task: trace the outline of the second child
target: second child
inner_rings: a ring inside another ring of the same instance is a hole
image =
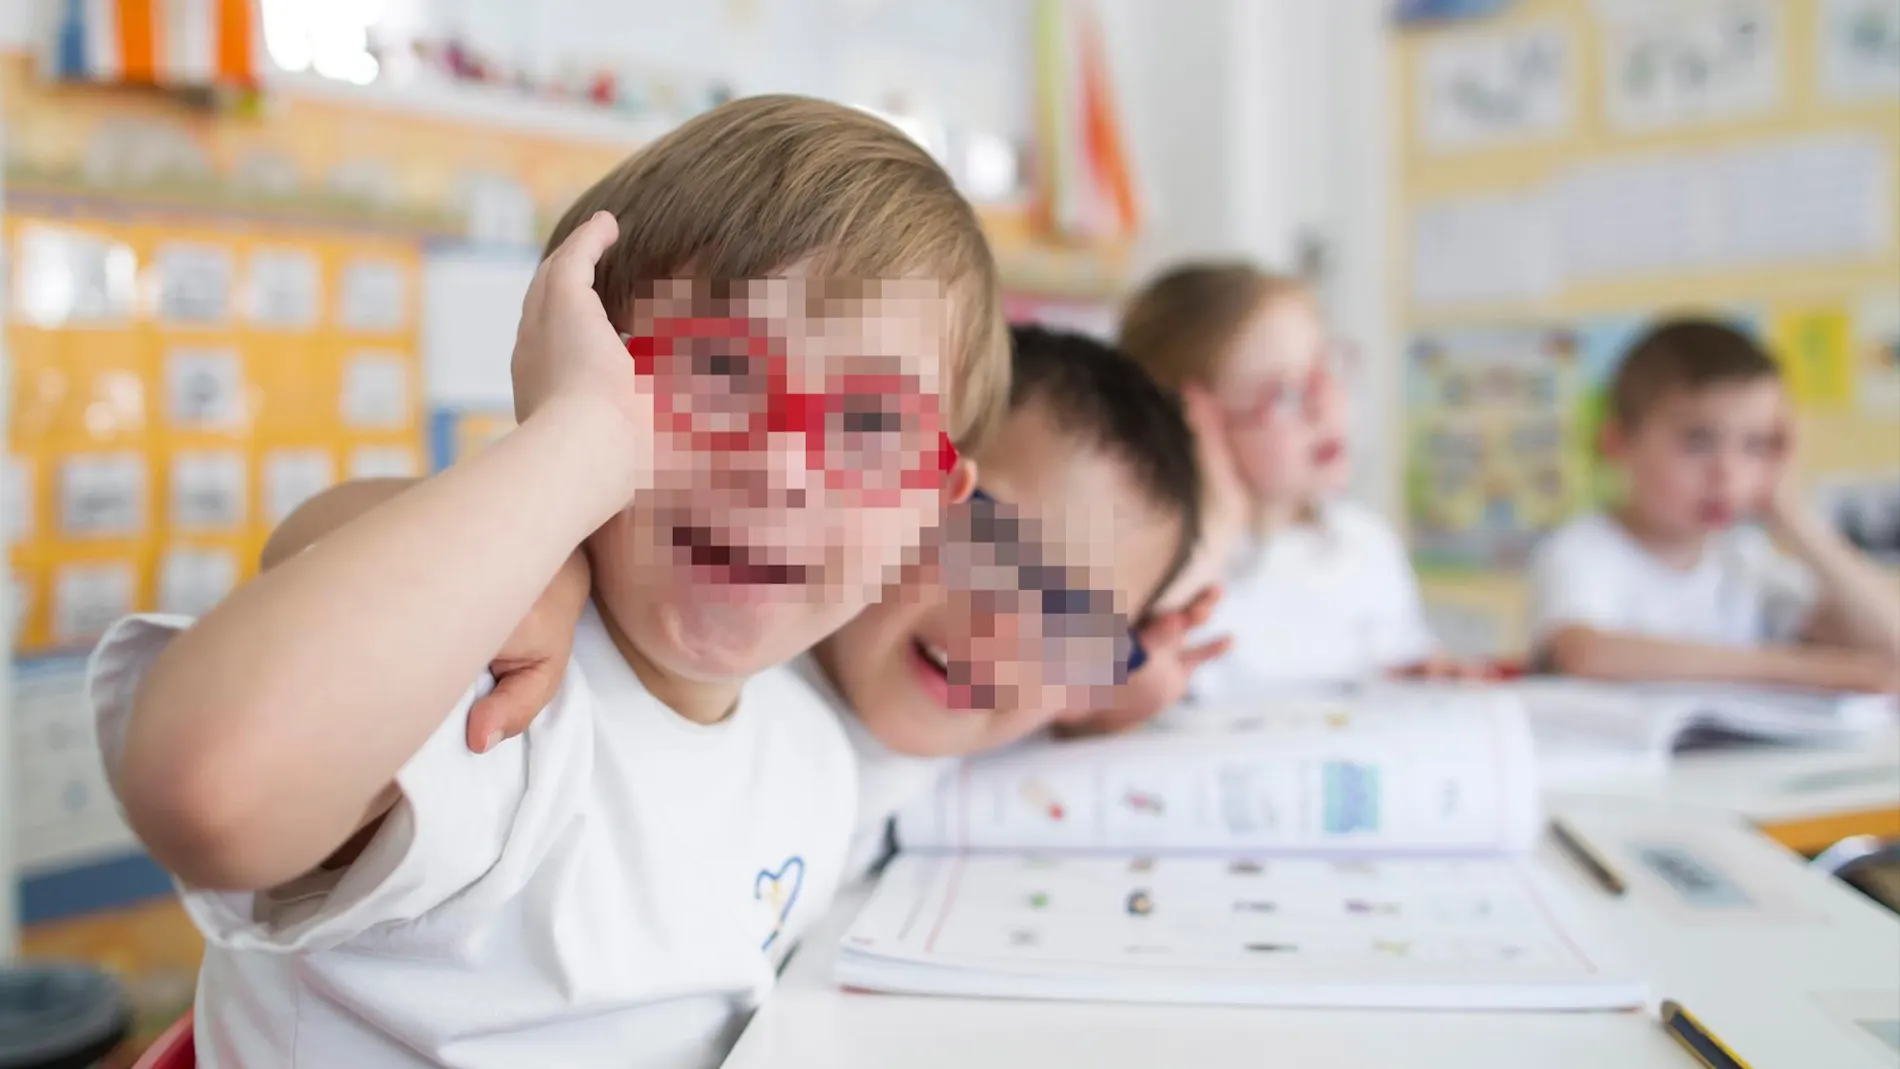
[[[1233,637],[1229,655],[1198,670],[1191,687],[1196,697],[1212,701],[1238,696],[1253,684],[1331,684],[1402,671],[1451,671],[1455,666],[1436,660],[1414,575],[1401,538],[1378,513],[1338,496],[1349,452],[1339,346],[1329,335],[1315,296],[1303,282],[1269,274],[1243,263],[1195,263],[1169,270],[1133,297],[1122,320],[1120,344],[1165,386],[1182,391],[1202,438],[1206,500],[1203,550],[1177,590],[1225,584],[1208,630]]]

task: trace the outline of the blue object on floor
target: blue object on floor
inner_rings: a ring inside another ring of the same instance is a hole
[[[113,979],[97,970],[75,966],[39,965],[0,969],[0,1069],[89,1069],[123,1041],[130,1027],[130,1011],[123,992]]]

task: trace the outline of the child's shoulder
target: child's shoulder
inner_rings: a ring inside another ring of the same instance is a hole
[[[1598,511],[1579,515],[1553,530],[1538,543],[1537,554],[1540,559],[1552,562],[1573,562],[1580,558],[1598,560],[1627,555],[1633,547],[1632,542],[1613,518],[1605,513]]]
[[[1402,540],[1396,528],[1383,514],[1369,506],[1352,499],[1340,499],[1326,503],[1322,513],[1324,526],[1336,537],[1356,543],[1382,548],[1402,546]]]

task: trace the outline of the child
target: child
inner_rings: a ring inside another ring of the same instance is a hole
[[[1334,496],[1342,482],[1348,446],[1335,343],[1329,338],[1314,296],[1305,285],[1237,262],[1183,265],[1160,276],[1135,296],[1121,321],[1121,345],[1165,386],[1182,391],[1201,441],[1206,492],[1203,549],[1176,590],[1186,592],[1223,580],[1227,589],[1209,627],[1232,635],[1232,654],[1197,671],[1192,685],[1197,697],[1213,700],[1239,697],[1250,684],[1333,683],[1417,667],[1432,659],[1433,647],[1404,545],[1386,522],[1371,510]]]
[[[1531,568],[1534,653],[1550,667],[1571,674],[1618,680],[1708,680],[1870,691],[1894,690],[1900,643],[1900,598],[1893,583],[1801,504],[1792,481],[1791,418],[1775,361],[1749,338],[1714,321],[1676,320],[1655,328],[1632,347],[1612,381],[1602,451],[1627,477],[1627,496],[1614,514],[1585,515],[1556,532],[1540,547]],[[1795,559],[1780,554],[1761,531],[1737,525],[1755,516],[1766,521]]]
[[[1079,334],[1015,327],[1010,411],[980,454],[981,488],[992,500],[1009,503],[1040,534],[1039,557],[1064,561],[1067,573],[1107,592],[1118,621],[1142,620],[1143,662],[1131,675],[1178,670],[1184,627],[1171,619],[1149,618],[1149,608],[1185,565],[1197,537],[1199,500],[1192,436],[1178,406],[1138,366],[1114,349]],[[936,778],[950,758],[1003,747],[1058,721],[1113,714],[1124,688],[1103,695],[1068,667],[1069,686],[1044,671],[1036,680],[1008,680],[1010,667],[1036,656],[1018,637],[1025,629],[1038,631],[972,608],[959,584],[940,567],[914,570],[876,603],[817,646],[803,667],[833,698],[859,755],[860,801],[853,871],[877,860],[889,816]],[[1063,643],[1046,657],[1079,657]],[[1065,602],[1076,602],[1073,577]]]
[[[561,223],[525,303],[512,366],[519,428],[485,451],[381,504],[261,576],[200,621],[137,617],[114,628],[94,656],[92,692],[112,780],[135,831],[187,887],[186,905],[210,939],[197,1002],[197,1052],[203,1066],[713,1065],[793,940],[840,876],[856,798],[849,743],[810,692],[782,670],[745,678],[806,648],[863,607],[976,475],[946,441],[974,442],[1007,381],[994,265],[973,213],[930,157],[894,128],[853,109],[792,97],[758,97],[715,108],[655,142],[586,192]],[[557,697],[523,736],[475,756],[464,744],[473,680],[584,540],[593,587]]]
[[[1085,336],[1024,326],[1013,328],[1010,409],[979,454],[985,500],[1000,503],[987,520],[1017,519],[1045,536],[1034,551],[1083,577],[1094,560],[1118,626],[1146,618],[1138,634],[1144,653],[1136,678],[1155,672],[1179,673],[1186,622],[1169,613],[1147,619],[1147,609],[1187,561],[1196,537],[1199,500],[1193,438],[1176,403],[1126,356]],[[976,611],[968,582],[947,588],[942,561],[925,558],[870,606],[793,665],[837,713],[857,751],[860,800],[849,875],[859,873],[881,853],[887,818],[940,774],[952,758],[1008,745],[1052,723],[1119,713],[1121,702],[1104,708],[1088,686],[1026,687],[983,683],[1040,654],[1020,641],[1024,621]],[[518,631],[509,665],[564,661],[573,630],[572,579],[563,575]],[[272,539],[278,553],[298,548],[391,491],[387,484],[365,483],[339,488],[301,508]],[[515,731],[537,711],[526,702],[496,723]]]

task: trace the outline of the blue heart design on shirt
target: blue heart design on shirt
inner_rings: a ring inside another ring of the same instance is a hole
[[[760,869],[755,878],[754,899],[771,904],[776,909],[775,926],[762,945],[762,951],[769,949],[777,939],[797,901],[805,872],[805,864],[801,856],[794,855],[788,858],[775,870]]]

